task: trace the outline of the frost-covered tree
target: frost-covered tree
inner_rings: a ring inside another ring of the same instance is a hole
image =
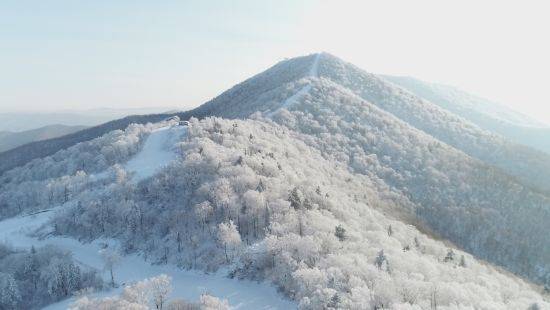
[[[236,226],[232,220],[227,223],[220,223],[218,227],[218,240],[222,245],[224,249],[226,260],[228,263],[230,260],[230,255],[232,258],[232,252],[236,250],[241,243],[241,238]]]
[[[166,302],[168,296],[172,290],[170,282],[171,282],[171,278],[164,274],[157,277],[150,279],[150,287],[152,298],[154,302],[156,309],[162,310]]]
[[[134,284],[125,287],[121,295],[102,298],[91,298],[84,296],[76,300],[68,309],[73,310],[119,309],[130,310],[164,309],[171,310],[228,310],[229,306],[228,302],[206,294],[201,295],[199,302],[196,303],[180,299],[170,300],[166,297],[172,292],[171,279],[166,275],[162,274],[158,276],[142,280]]]
[[[200,297],[200,309],[203,310],[229,310],[230,308],[228,303],[227,300],[222,300],[216,297],[212,296],[208,294],[202,294]]]
[[[40,308],[51,303],[68,297],[78,291],[89,288],[96,289],[102,288],[102,281],[96,271],[77,264],[72,258],[70,254],[56,247],[48,246],[37,248],[33,247],[29,250],[14,249],[6,245],[0,244],[0,266],[0,309],[31,309]]]
[[[300,209],[302,206],[302,194],[298,188],[296,187],[294,188],[293,188],[289,195],[288,201],[289,199],[291,206],[292,207],[295,209]]]
[[[109,248],[105,248],[99,251],[104,264],[104,270],[108,271],[110,276],[110,283],[112,287],[115,287],[116,285],[114,274],[114,270],[119,263],[121,259],[119,252],[115,250]]]
[[[81,276],[80,269],[72,261],[68,261],[64,259],[53,259],[49,266],[49,269],[47,281],[48,293],[58,299],[60,299],[69,296],[73,292],[81,289]]]
[[[18,305],[19,305],[21,301],[21,297],[18,286],[15,280],[12,275],[0,272],[0,309],[16,309]]]

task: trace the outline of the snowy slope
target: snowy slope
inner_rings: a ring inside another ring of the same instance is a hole
[[[173,141],[180,139],[184,136],[187,129],[185,126],[167,126],[153,130],[146,140],[140,152],[128,161],[124,166],[125,170],[133,174],[136,182],[151,176],[157,171],[168,164],[177,157],[174,150],[169,149],[174,145]]]

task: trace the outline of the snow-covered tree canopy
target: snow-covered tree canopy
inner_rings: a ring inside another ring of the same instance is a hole
[[[290,128],[262,120],[235,121],[210,118],[201,121],[192,120],[185,136],[172,147],[180,157],[153,177],[134,183],[131,173],[127,177],[105,176],[100,182],[94,177],[84,174],[81,186],[71,192],[70,201],[54,219],[55,234],[63,234],[85,239],[111,237],[120,240],[124,252],[144,252],[152,262],[176,264],[185,267],[214,270],[226,265],[232,266],[234,276],[272,281],[304,309],[333,308],[355,308],[364,306],[426,308],[435,300],[441,308],[460,305],[490,308],[525,308],[535,302],[544,305],[542,298],[531,285],[480,262],[470,254],[454,249],[454,259],[447,259],[449,247],[406,223],[414,221],[415,204],[399,191],[395,191],[375,174],[352,172],[344,165],[313,146],[320,142]]]
[[[56,247],[50,246],[22,250],[0,243],[0,309],[36,309],[48,304],[71,296],[76,292],[85,288],[91,288],[100,289],[103,284],[101,279],[97,274],[95,270],[80,266],[73,260],[70,254]]]

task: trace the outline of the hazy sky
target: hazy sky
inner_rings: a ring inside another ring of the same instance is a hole
[[[326,50],[371,72],[414,76],[427,80],[447,83],[503,103],[550,123],[550,92],[547,85],[550,62],[549,17],[545,1],[367,1],[296,1],[288,0],[266,1],[145,1],[0,0],[0,111],[14,110],[81,109],[112,106],[117,107],[175,106],[187,109],[198,105],[231,86],[285,58]]]

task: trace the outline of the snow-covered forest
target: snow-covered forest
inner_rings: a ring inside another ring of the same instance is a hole
[[[54,246],[45,246],[40,248],[20,249],[4,244],[0,244],[0,309],[27,309],[39,307],[71,296],[75,292],[85,289],[101,289],[103,284],[94,269],[86,270],[73,261],[71,253]]]
[[[322,151],[324,157],[345,163],[357,173],[374,174],[388,186],[416,204],[417,215],[440,235],[483,258],[540,282],[548,281],[549,246],[547,237],[550,200],[548,193],[550,156],[511,142],[500,136],[483,130],[471,123],[376,76],[366,72],[333,56],[324,53],[287,60],[233,88],[198,109],[208,109],[209,113],[226,117],[249,117],[253,111],[263,111],[277,122],[307,135],[306,142]],[[287,100],[307,87],[311,88],[289,107],[290,113],[273,114]],[[282,76],[293,76],[288,72],[299,72],[304,78],[281,84]],[[252,92],[262,91],[262,96],[246,97],[244,90]],[[317,75],[313,77],[305,64],[316,68]],[[264,84],[272,82],[270,89]]]
[[[169,266],[212,274],[222,273],[231,278],[269,283],[280,291],[279,297],[302,309],[550,309],[550,229],[550,199],[547,195],[549,156],[512,143],[370,74],[366,73],[325,53],[287,60],[238,85],[199,108],[197,113],[213,116],[182,123],[178,118],[142,125],[134,124],[35,160],[0,175],[0,230],[10,220],[15,227],[35,215],[36,225],[21,232],[15,228],[3,235],[8,243],[15,233],[26,236],[24,248],[16,243],[0,247],[0,286],[6,288],[0,296],[0,308],[37,308],[77,293],[70,303],[71,309],[123,308],[132,309],[213,309],[238,308],[231,296],[202,293],[199,298],[186,299],[169,283],[171,275],[148,275],[128,283],[117,269],[131,257],[152,266]],[[102,271],[92,260],[85,264],[81,255],[53,246],[28,247],[29,239],[45,244],[50,240],[78,240],[75,252],[87,247],[97,253]]]
[[[534,286],[490,266],[449,244],[434,240],[432,236],[412,226],[415,204],[374,175],[354,173],[340,162],[324,158],[323,151],[313,147],[312,137],[266,120],[230,120],[208,118],[201,121],[193,119],[182,137],[167,138],[168,147],[178,154],[177,159],[153,176],[136,183],[135,174],[126,170],[123,160],[112,160],[114,167],[102,175],[92,173],[100,169],[90,163],[88,173],[79,170],[71,176],[59,177],[67,182],[51,195],[51,180],[39,175],[19,173],[19,182],[45,183],[35,194],[39,197],[53,196],[52,201],[63,206],[51,220],[52,235],[70,236],[86,242],[99,238],[111,238],[120,241],[123,254],[138,253],[149,262],[211,271],[228,267],[233,277],[271,281],[303,309],[382,307],[425,309],[437,305],[438,309],[466,306],[488,308],[527,308],[533,304],[546,305]],[[122,149],[112,149],[123,158],[137,151],[149,134],[164,125],[133,126],[126,131],[90,142],[98,153],[108,146],[116,145]],[[48,164],[65,167],[86,145],[79,145],[66,151],[65,156],[33,163],[22,169]],[[27,211],[45,207],[32,204],[11,207]],[[22,187],[13,187],[13,191],[23,191]]]

